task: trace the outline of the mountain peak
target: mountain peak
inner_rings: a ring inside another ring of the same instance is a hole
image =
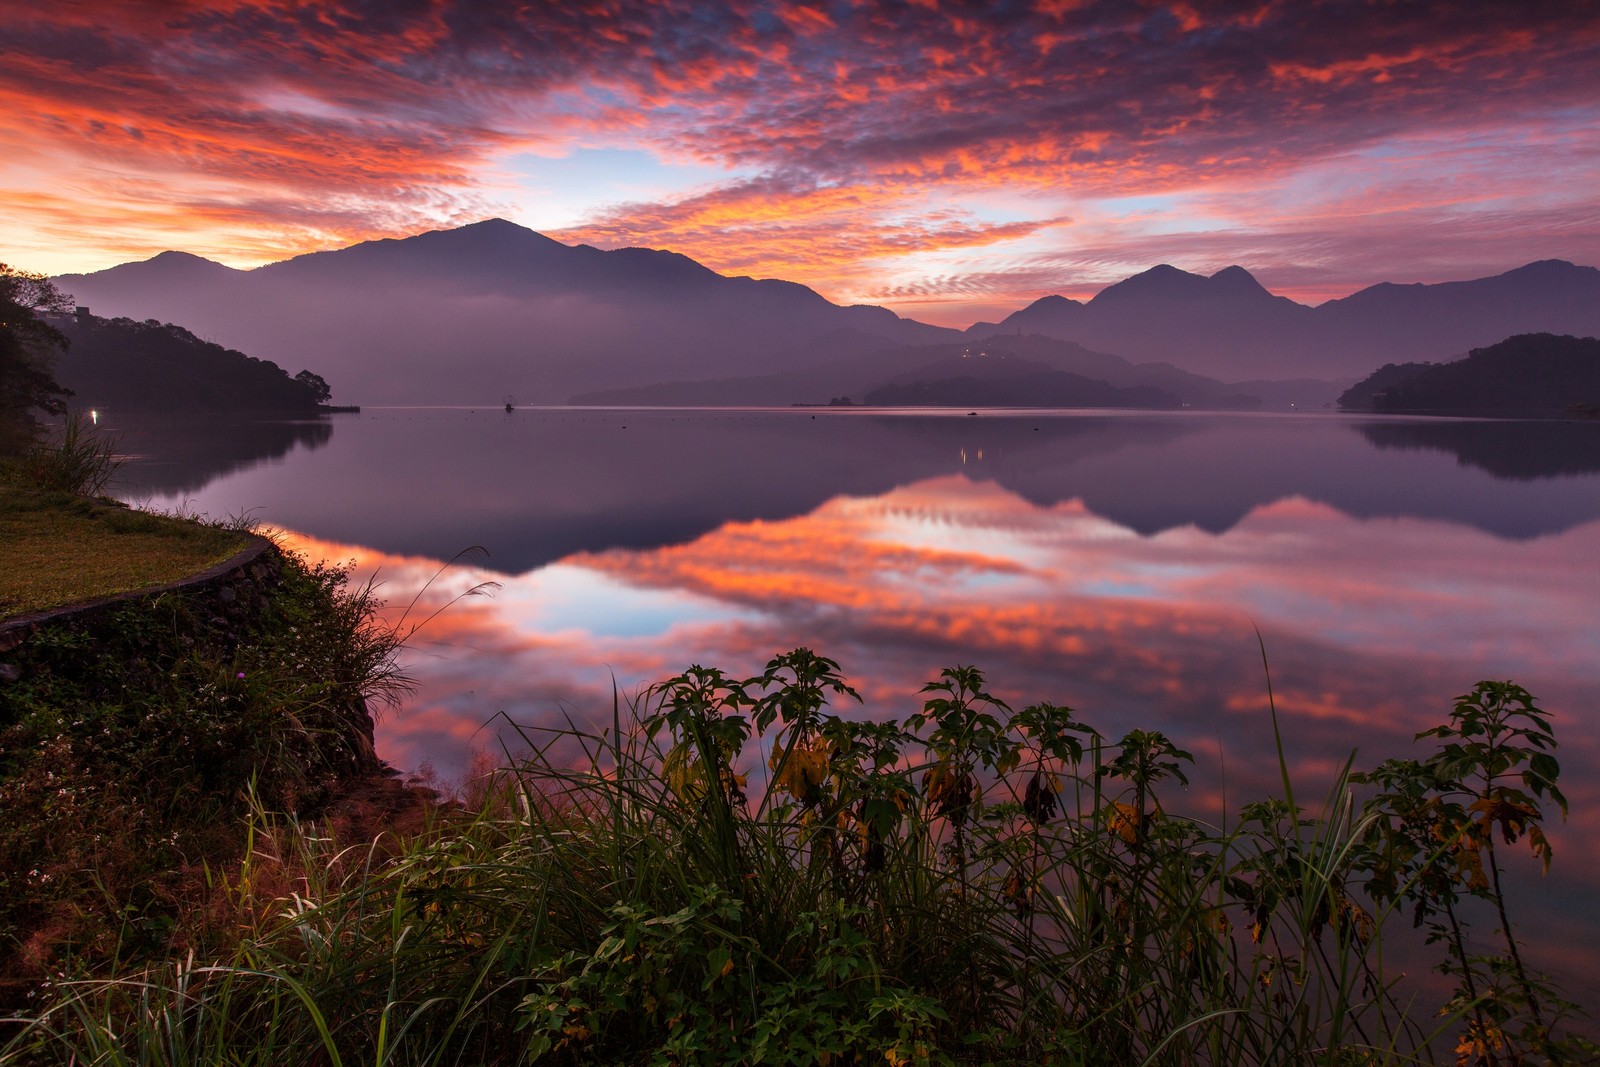
[[[1593,275],[1597,268],[1577,265],[1569,261],[1558,259],[1545,259],[1531,262],[1503,273],[1498,277],[1511,278],[1564,278],[1585,275]]]
[[[1079,301],[1056,294],[1040,297],[1027,307],[1030,309],[1048,310],[1082,306]]]
[[[456,227],[436,230],[406,238],[400,241],[422,241],[426,239],[474,243],[493,243],[504,246],[523,244],[558,245],[563,244],[532,229],[499,217],[494,217]]]
[[[1247,293],[1268,292],[1249,271],[1239,265],[1231,265],[1211,275],[1209,279],[1216,287],[1223,288],[1231,292]]]
[[[1104,289],[1091,300],[1089,304],[1112,303],[1126,299],[1193,299],[1206,295],[1208,278],[1179,269],[1169,264],[1159,264]]]
[[[173,250],[165,250],[145,261],[149,263],[191,264],[196,263],[204,263],[222,267],[222,264],[188,252]]]
[[[153,280],[161,279],[163,284],[168,284],[178,279],[218,277],[245,273],[232,267],[188,252],[168,250],[144,260],[120,264],[95,273],[99,275],[110,275],[120,278],[135,277]],[[82,274],[63,274],[60,278],[75,279],[86,277]]]

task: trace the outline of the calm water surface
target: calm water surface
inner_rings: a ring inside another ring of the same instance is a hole
[[[468,588],[495,581],[496,593],[459,600],[428,620],[406,659],[419,691],[379,723],[379,752],[397,766],[459,777],[476,751],[497,751],[504,731],[484,726],[498,711],[529,726],[609,721],[613,681],[627,694],[696,662],[753,675],[773,653],[804,644],[840,661],[876,717],[902,716],[917,707],[916,690],[947,664],[977,663],[1007,699],[1065,703],[1113,738],[1130,728],[1162,729],[1198,756],[1194,787],[1170,804],[1207,817],[1277,788],[1260,635],[1301,796],[1317,797],[1353,749],[1360,765],[1412,752],[1411,735],[1445,720],[1453,699],[1480,678],[1515,679],[1555,714],[1572,820],[1553,829],[1557,863],[1543,887],[1548,967],[1594,976],[1600,918],[1600,425],[1376,420],[1330,415],[661,411],[376,409],[315,424],[213,424],[107,417],[131,455],[119,491],[127,500],[218,517],[250,512],[310,555],[355,561],[358,575],[376,574],[393,614],[419,621]]]

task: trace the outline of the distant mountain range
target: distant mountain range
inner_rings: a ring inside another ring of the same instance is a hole
[[[1050,295],[996,323],[977,323],[966,332],[975,338],[1020,331],[1072,340],[1134,360],[1166,360],[1191,371],[1228,379],[1362,376],[1383,363],[1448,359],[1515,334],[1537,332],[1591,336],[1600,334],[1600,269],[1545,259],[1490,278],[1428,285],[1382,283],[1312,308],[1269,293],[1242,267],[1232,266],[1208,277],[1161,265],[1110,286],[1085,303]]]
[[[1162,265],[1109,287],[1086,303],[1049,296],[997,323],[978,323],[963,333],[904,319],[881,307],[836,305],[798,283],[723,276],[681,255],[664,251],[569,246],[498,218],[463,227],[311,254],[243,272],[179,251],[89,274],[59,276],[56,283],[98,314],[178,322],[203,338],[289,366],[315,366],[339,397],[358,403],[489,403],[511,393],[525,403],[554,403],[575,396],[655,403],[792,403],[856,396],[943,356],[926,349],[1009,335],[1073,343],[1089,356],[1125,367],[1164,363],[1174,373],[1209,379],[1212,394],[1259,393],[1247,380],[1321,380],[1290,392],[1332,394],[1384,362],[1445,359],[1524,331],[1600,335],[1600,270],[1550,259],[1491,278],[1434,285],[1378,285],[1314,308],[1268,293],[1240,266],[1206,277]],[[1160,382],[1123,381],[1077,366],[1055,366],[1123,389]]]
[[[1179,396],[1152,386],[1116,387],[1103,380],[1056,369],[1038,361],[993,354],[985,357],[965,356],[928,367],[905,380],[886,383],[868,391],[863,399],[868,406],[954,406],[995,407],[1132,408],[1157,409],[1182,407]]]

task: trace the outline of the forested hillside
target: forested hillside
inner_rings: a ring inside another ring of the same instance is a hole
[[[71,344],[56,366],[57,379],[74,393],[74,407],[109,407],[144,410],[227,412],[251,411],[312,414],[328,399],[328,388],[320,377],[306,370],[293,377],[277,364],[202,340],[183,327],[150,319],[142,321],[80,314],[72,317],[60,316],[55,323]]]

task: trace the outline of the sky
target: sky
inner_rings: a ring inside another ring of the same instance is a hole
[[[1427,282],[1486,276],[1544,257],[1600,263],[1600,6],[1585,0],[1473,3],[1456,0],[947,3],[942,0],[813,3],[574,0],[526,4],[425,0],[61,0],[47,5],[0,0],[0,261],[51,274],[95,270],[177,248],[243,268],[319,250],[503,216],[568,243],[674,249],[724,273],[793,279],[840,303],[874,303],[943,326],[996,318],[1051,292],[1080,298],[1161,261],[1204,274],[1240,263],[1272,291],[1314,304],[1380,281]]]

